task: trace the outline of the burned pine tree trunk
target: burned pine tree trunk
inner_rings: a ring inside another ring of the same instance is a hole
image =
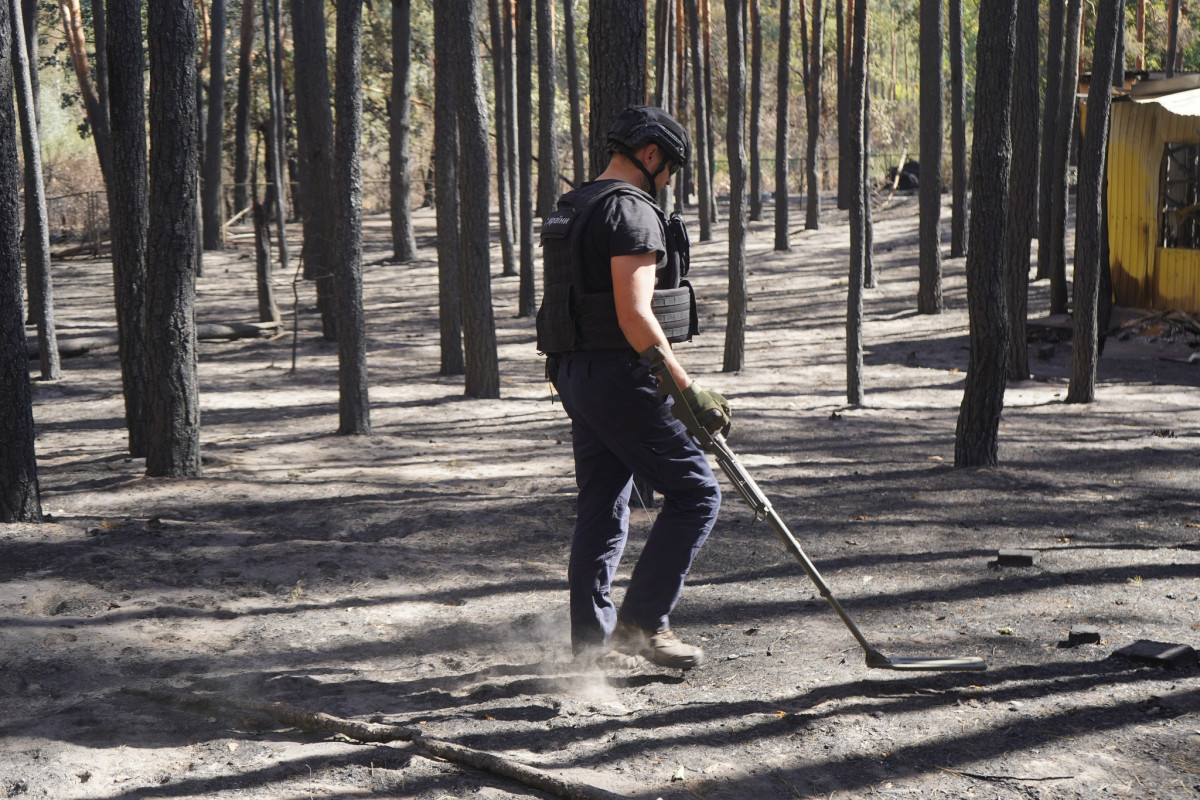
[[[536,0],[537,33],[538,95],[539,102],[538,121],[539,136],[538,155],[538,167],[537,216],[544,217],[554,209],[559,195],[559,171],[556,140],[557,116],[555,107],[556,99],[556,69],[553,4],[551,0]],[[464,98],[468,103],[472,98]]]
[[[298,158],[299,194],[306,212],[303,216],[301,254],[304,278],[315,282],[318,309],[321,316],[323,339],[337,341],[337,316],[333,272],[335,260],[333,215],[319,210],[334,194],[334,136],[328,64],[324,3],[320,0],[292,0],[293,35],[296,106],[296,146]],[[260,283],[270,283],[271,274],[269,260],[266,271],[260,274]]]
[[[203,250],[223,250],[222,228],[224,223],[222,174],[225,91],[226,0],[210,0],[211,39],[210,44],[210,74],[208,90],[208,107],[202,171],[202,191],[201,195]]]
[[[464,370],[459,267],[460,256],[459,201],[457,174],[459,153],[457,116],[455,110],[457,103],[453,67],[456,57],[456,44],[453,39],[450,7],[441,3],[434,9],[435,83],[434,126],[434,153],[437,250],[439,287],[440,375],[462,375]]]
[[[998,429],[1003,405],[1009,332],[1005,304],[1005,210],[1011,158],[1011,92],[1013,73],[1014,32],[1017,0],[997,0],[981,6],[971,172],[976,185],[971,200],[971,247],[967,257],[968,306],[970,323],[968,368],[955,437],[955,467],[995,466],[998,459]]]
[[[411,145],[411,91],[410,82],[411,60],[410,48],[411,36],[411,0],[394,0],[392,12],[392,55],[393,73],[390,108],[389,162],[390,166],[390,212],[394,262],[408,262],[417,256],[411,209],[411,181],[409,168]],[[504,97],[499,88],[503,81],[497,76],[497,101]],[[502,194],[506,188],[502,179],[500,186]],[[511,256],[511,240],[509,240],[509,256]],[[498,139],[499,146],[503,146],[503,139]]]
[[[1082,0],[1068,0],[1065,22],[1064,53],[1056,128],[1056,134],[1051,192],[1049,258],[1047,273],[1050,280],[1050,314],[1066,314],[1068,309],[1066,273],[1066,232],[1069,197],[1068,188],[1071,150],[1076,120],[1076,89],[1078,82],[1078,53],[1082,13]]]
[[[940,314],[943,308],[941,249],[941,173],[943,126],[942,93],[942,0],[920,0],[920,155],[921,173],[919,187],[919,282],[917,302],[919,314]]]
[[[1012,163],[1022,165],[1019,169],[1010,169],[1010,177],[1005,245],[1007,300],[1010,342],[1007,364],[1007,375],[1010,380],[1026,380],[1029,376],[1027,336],[1028,283],[1030,264],[1030,243],[1037,233],[1038,217],[1038,168],[1037,0],[1018,0],[1017,31],[1015,41],[1011,131],[1013,152]]]
[[[536,300],[533,227],[535,210],[535,199],[533,182],[532,79],[532,0],[516,0],[514,39],[516,54],[517,86],[518,188],[517,238],[520,243],[518,301],[518,316],[524,317],[536,314]]]
[[[845,0],[837,0],[835,8],[836,32],[835,51],[836,55],[837,77],[838,173],[837,209],[847,209],[849,201],[848,180],[849,161],[848,148],[848,100],[849,96],[848,75],[848,54],[845,47],[847,34]]]
[[[150,68],[149,127],[152,146],[149,157],[149,219],[147,241],[147,263],[152,266],[147,279],[146,334],[148,409],[147,475],[154,477],[194,477],[200,475],[200,421],[195,320],[195,254],[200,244],[196,222],[198,138],[196,95],[196,21],[191,0],[155,0],[149,4],[149,54]]]
[[[812,33],[808,49],[809,53],[806,86],[807,141],[806,150],[806,184],[807,188],[805,229],[819,230],[821,210],[820,190],[821,186],[818,151],[821,134],[821,108],[823,100],[823,85],[824,14],[821,0],[813,0],[811,29]]]
[[[1093,50],[1093,77],[1088,96],[1088,122],[1079,162],[1077,223],[1073,290],[1074,294],[1071,374],[1066,403],[1089,403],[1094,401],[1098,352],[1098,330],[1097,317],[1101,268],[1103,220],[1102,188],[1104,184],[1111,104],[1111,76],[1114,71],[1116,39],[1121,30],[1124,15],[1123,4],[1115,0],[1099,0]]]
[[[774,251],[787,251],[791,250],[788,235],[789,213],[788,162],[789,132],[791,38],[791,0],[780,0],[779,19],[779,52],[777,66],[776,139],[775,151],[774,224]],[[804,0],[799,0],[802,8]]]
[[[269,100],[269,130],[268,145],[271,149],[271,169],[269,178],[274,188],[271,200],[271,214],[275,218],[280,269],[286,273],[289,260],[286,227],[286,200],[284,127],[283,122],[283,96],[281,83],[275,65],[277,50],[279,20],[274,17],[272,0],[263,0],[262,7],[264,26],[264,50],[267,63],[267,84]]]
[[[960,257],[967,254],[968,246],[967,188],[968,178],[967,174],[965,72],[964,43],[962,26],[963,18],[962,0],[948,0],[949,26],[948,34],[951,71],[951,102],[950,107],[951,127],[952,182],[950,258]]]
[[[109,198],[115,304],[118,330],[118,347],[130,454],[134,457],[146,457],[148,433],[146,323],[148,192],[146,117],[144,83],[145,61],[142,36],[142,0],[108,0],[108,20],[110,124],[113,144],[114,175],[107,188]]]
[[[239,37],[239,59],[234,134],[234,185],[233,194],[234,214],[246,209],[249,204],[250,162],[250,120],[252,53],[254,36],[255,4],[250,0],[243,0]]]
[[[578,62],[575,17],[575,0],[563,0],[564,16],[564,31],[569,104],[570,112],[570,129],[572,148],[573,175],[575,186],[580,185],[588,179],[582,126],[583,120],[582,101]]]
[[[848,184],[852,190],[849,200],[850,232],[850,253],[847,302],[846,341],[847,369],[847,403],[856,406],[861,405],[864,397],[862,328],[863,324],[863,288],[865,280],[867,257],[867,196],[865,192],[866,90],[867,6],[865,0],[857,0],[850,23],[851,39],[847,105],[848,141]]]
[[[745,250],[746,228],[746,160],[743,131],[745,120],[745,37],[742,22],[742,0],[725,0],[727,30],[728,68],[727,128],[726,137],[730,176],[728,292],[728,307],[722,372],[740,371],[744,363],[747,304]]]
[[[472,170],[458,170],[461,245],[459,265],[465,360],[465,394],[477,398],[496,398],[500,396],[498,356],[490,282],[489,229],[489,182],[476,179],[475,168],[483,175],[488,175],[488,123],[479,64],[475,52],[478,39],[478,26],[474,0],[456,0],[458,6],[450,18],[453,23],[452,35],[462,49],[455,63],[455,85],[458,116],[459,164],[472,164]]]
[[[509,102],[511,94],[507,87],[512,79],[511,72],[512,63],[504,46],[504,16],[501,12],[499,0],[488,0],[488,5],[494,81],[495,111],[496,116],[495,131],[497,191],[499,207],[499,219],[501,250],[502,276],[518,275],[512,214],[513,207],[510,195],[512,184],[509,174],[514,166],[508,158],[509,150],[507,139],[510,132],[509,119]]]
[[[647,31],[645,0],[591,0],[588,27],[590,99],[590,136],[589,163],[591,175],[598,175],[605,169],[608,159],[606,144],[608,128],[619,112],[628,105],[645,103],[646,68],[644,55]],[[702,151],[697,148],[697,158],[701,157]]]
[[[1045,83],[1040,144],[1038,211],[1038,259],[1036,279],[1049,278],[1052,247],[1052,226],[1053,186],[1056,179],[1056,162],[1054,153],[1057,140],[1057,121],[1062,85],[1064,34],[1065,0],[1049,0]]]
[[[13,36],[11,8],[7,0],[0,0],[0,85],[0,440],[5,443],[0,449],[0,522],[36,522],[42,519],[36,466],[35,433],[22,302],[21,275],[18,156],[16,147],[17,125],[12,99],[14,94],[13,60],[7,56],[12,52]]]
[[[361,160],[362,112],[362,0],[342,0],[337,5],[335,76],[335,156],[334,247],[337,260],[333,267],[338,326],[339,435],[368,435],[371,431],[362,284],[362,187]]]
[[[748,216],[750,221],[758,221],[762,219],[762,186],[760,145],[762,104],[762,26],[760,0],[749,0],[750,65],[751,71],[749,129],[749,197]]]
[[[20,0],[10,0],[13,42],[10,52],[14,55],[13,70],[24,162],[25,210],[25,249],[30,311],[37,327],[41,375],[44,380],[57,380],[60,376],[60,360],[55,323],[47,212],[42,169],[40,130],[38,125],[32,71],[24,39],[25,33]]]
[[[696,0],[686,0],[689,20],[689,27],[692,55],[696,125],[695,156],[699,213],[699,241],[708,241],[712,239],[712,205],[711,176],[709,161],[706,155],[708,147],[707,133],[708,115],[703,83],[703,66],[704,54],[700,32],[700,16]]]

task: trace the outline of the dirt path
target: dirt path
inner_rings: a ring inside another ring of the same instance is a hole
[[[796,234],[792,254],[772,253],[772,222],[753,223],[749,244],[751,312],[745,371],[722,375],[725,238],[695,246],[693,265],[703,304],[703,337],[683,349],[688,368],[734,402],[733,444],[866,636],[888,655],[975,655],[989,661],[987,673],[929,674],[867,670],[853,640],[779,544],[731,492],[672,622],[686,638],[704,643],[711,662],[685,675],[652,667],[606,676],[571,665],[566,638],[565,563],[574,492],[566,416],[541,379],[529,319],[517,319],[515,279],[494,280],[503,400],[464,400],[460,378],[439,377],[432,216],[418,213],[419,263],[387,265],[386,220],[369,219],[366,279],[373,436],[336,437],[336,348],[320,341],[310,291],[304,286],[298,368],[292,373],[290,339],[201,344],[204,478],[190,481],[151,480],[123,452],[122,405],[115,353],[65,361],[63,381],[35,385],[40,476],[48,524],[0,526],[0,798],[507,798],[544,796],[510,781],[432,758],[411,744],[367,745],[295,730],[253,714],[184,711],[122,692],[155,688],[286,703],[351,718],[407,725],[638,800],[834,797],[1075,798],[1200,796],[1200,669],[1145,666],[1112,654],[1139,639],[1200,646],[1200,364],[1186,364],[1188,337],[1142,327],[1107,343],[1096,404],[1064,405],[1070,348],[1039,330],[1033,379],[1008,389],[997,470],[953,470],[953,436],[968,350],[962,259],[945,262],[945,314],[916,316],[916,198],[896,196],[875,227],[879,288],[866,292],[866,406],[844,405],[845,216],[828,210],[823,230]],[[76,259],[55,268],[61,336],[112,328],[108,262]],[[253,320],[252,257],[246,249],[207,256],[197,317],[204,322]],[[992,568],[1000,547],[1035,551],[1033,567]],[[1073,625],[1098,628],[1100,643],[1062,647]],[[636,510],[629,565],[655,512]],[[1033,285],[1031,315],[1046,315],[1045,283]]]

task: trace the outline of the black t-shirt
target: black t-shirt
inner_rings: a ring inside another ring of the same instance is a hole
[[[586,292],[612,292],[611,257],[656,252],[659,269],[665,264],[666,254],[665,233],[657,210],[641,197],[619,193],[605,198],[595,207],[587,220],[582,242]]]

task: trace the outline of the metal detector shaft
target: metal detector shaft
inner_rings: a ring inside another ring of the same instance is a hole
[[[817,569],[773,507],[768,499],[728,446],[721,433],[711,435],[711,449],[725,474],[758,518],[765,519],[785,547],[799,563],[820,593],[829,603],[867,655],[868,662],[875,656],[879,656],[834,596]]]
[[[863,650],[867,667],[873,668],[924,671],[981,671],[987,668],[986,662],[976,657],[888,657],[872,647],[860,630],[838,602],[814,565],[773,507],[767,497],[750,476],[720,433],[711,433],[697,421],[680,388],[665,365],[665,352],[655,347],[654,356],[650,358],[652,370],[672,398],[676,408],[688,421],[687,427],[703,450],[713,453],[726,476],[757,517],[765,519],[786,548],[800,564],[819,592],[829,603]]]

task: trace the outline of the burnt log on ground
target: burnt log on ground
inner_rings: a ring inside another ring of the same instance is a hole
[[[274,323],[201,323],[196,326],[198,340],[206,341],[229,341],[250,338],[268,338],[281,332],[282,326]],[[60,357],[75,357],[116,348],[118,344],[118,337],[116,331],[82,336],[57,338]],[[38,359],[38,343],[35,336],[27,340],[26,348],[30,359]]]

